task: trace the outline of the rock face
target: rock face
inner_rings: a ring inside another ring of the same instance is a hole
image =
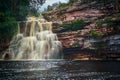
[[[10,44],[11,37],[5,40],[1,41],[0,42],[0,55],[1,53],[2,52],[8,48]]]
[[[73,21],[78,19],[82,19],[88,21],[85,23],[93,22],[104,15],[101,11],[91,7],[95,5],[93,4],[96,4],[96,2],[86,3],[88,4],[84,3],[76,2],[74,4],[63,8],[51,10],[52,11],[45,11],[43,14],[44,18],[48,20],[48,21],[59,22],[59,21],[66,22]],[[61,28],[61,29],[63,28],[59,27],[58,32],[59,32],[61,33],[58,33],[59,39],[64,44],[62,45],[66,47],[77,46],[81,46],[82,48],[86,48],[90,46],[90,43],[89,45],[85,45],[89,43],[89,41],[85,40],[86,33],[87,35],[92,28],[93,27],[89,27],[94,25],[95,28],[95,24],[93,23],[94,24],[89,24],[86,26],[83,27],[85,28],[81,30],[71,31],[61,32],[64,31],[64,29],[60,31],[59,29]]]
[[[74,3],[73,5],[69,6],[68,6],[64,8],[55,9],[50,11],[45,11],[43,14],[44,18],[48,20],[55,21],[68,21],[78,19],[82,19],[80,18],[86,19],[84,18],[89,18],[96,19],[94,18],[99,17],[105,14],[103,14],[103,13],[98,10],[94,8],[90,8],[95,4],[97,3],[95,2],[88,3],[86,4],[85,2],[85,4],[78,2]]]
[[[13,58],[14,56],[14,54],[12,53],[7,52],[3,54],[2,57],[3,60],[9,60]]]
[[[63,13],[65,14],[61,15],[65,17],[64,20],[67,21],[78,19],[87,19],[85,18],[89,19],[88,18],[92,20],[97,19],[95,18],[99,17],[103,15],[99,10],[91,9],[87,9],[89,10],[81,11],[75,11],[68,13]]]
[[[96,7],[96,2],[94,1],[95,2],[88,3],[84,3],[76,2],[71,5],[70,5],[66,7],[57,9],[57,8],[53,10],[49,11],[45,11],[43,14],[46,19],[49,20],[53,21],[54,22],[59,21],[66,22],[73,21],[78,19],[82,19],[87,21],[90,22],[89,24],[85,25],[83,29],[78,30],[74,31],[64,31],[64,30],[58,33],[59,39],[63,44],[63,46],[68,48],[75,47],[81,47],[81,49],[87,48],[91,48],[92,43],[98,40],[92,40],[94,39],[90,40],[90,39],[89,35],[88,35],[91,30],[94,30],[99,32],[100,31],[104,34],[105,31],[106,33],[106,24],[103,24],[103,28],[102,26],[101,29],[97,29],[96,26],[95,22],[99,19],[104,19],[104,18],[106,15],[104,11],[105,10],[99,9]],[[108,48],[110,47],[109,43],[112,43],[112,41],[110,40],[107,47]],[[103,41],[104,38],[100,40],[97,42]],[[107,39],[106,40],[108,41],[110,37]],[[61,27],[58,28],[62,29]],[[109,5],[108,3],[107,6]],[[117,51],[117,48],[116,49]]]

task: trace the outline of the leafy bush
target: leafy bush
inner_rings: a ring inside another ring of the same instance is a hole
[[[75,30],[73,29],[78,29],[84,26],[85,24],[84,20],[80,19],[82,20],[77,20],[73,21],[73,22],[72,26],[73,25],[72,29]]]
[[[71,30],[72,28],[73,27],[69,24],[62,24],[62,28],[63,26],[66,30],[67,29]]]
[[[63,8],[69,6],[76,2],[76,0],[69,0],[69,2],[67,3],[61,3],[60,1],[59,6],[61,8]]]
[[[4,40],[7,39],[8,37],[11,37],[17,33],[17,23],[16,21],[15,18],[9,16],[6,16],[6,15],[5,16],[1,16],[2,22],[0,23],[0,40]],[[2,17],[4,17],[3,19]],[[6,17],[5,17],[6,16]]]
[[[117,13],[113,16],[115,16],[116,20],[120,20],[120,13]]]
[[[76,30],[82,28],[83,28],[84,24],[85,26],[85,21],[83,20],[75,20],[71,23],[67,24],[65,23],[61,25],[66,29],[72,30]]]
[[[117,24],[114,22],[108,22],[107,25],[109,27],[117,27]]]
[[[112,20],[112,17],[107,17],[103,19],[98,20],[96,23],[98,27],[100,27],[104,24],[107,24],[107,28],[113,27],[113,28],[118,26],[120,21],[119,18],[120,18],[120,14],[116,14],[115,16],[115,20]]]
[[[61,8],[67,7],[69,5],[66,3],[60,3],[59,6]]]
[[[103,21],[105,22],[103,23],[107,23],[111,21],[112,17],[110,15],[109,17],[105,17]]]
[[[101,27],[104,23],[108,23],[112,21],[111,20],[112,17],[106,17],[103,19],[97,20],[96,23],[98,27]]]
[[[101,28],[102,24],[104,24],[104,21],[101,19],[99,20],[97,20],[96,23],[99,28],[100,26]]]
[[[96,38],[100,38],[104,35],[103,34],[102,32],[98,32],[94,30],[91,30],[90,33],[92,36],[92,37]]]

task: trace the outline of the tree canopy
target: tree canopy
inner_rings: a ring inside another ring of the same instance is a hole
[[[3,14],[12,16],[16,18],[16,20],[21,20],[25,19],[26,15],[28,15],[28,13],[30,13],[34,15],[35,15],[42,4],[45,3],[45,0],[0,0],[0,13]]]
[[[45,0],[0,0],[0,41],[5,39],[9,37],[12,37],[17,31],[17,21],[20,21],[25,20],[27,15],[29,14],[36,15],[41,5],[45,3]]]

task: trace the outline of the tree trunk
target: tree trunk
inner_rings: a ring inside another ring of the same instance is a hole
[[[116,12],[119,12],[120,10],[119,11],[120,5],[119,4],[119,0],[115,0],[115,7],[114,5]]]

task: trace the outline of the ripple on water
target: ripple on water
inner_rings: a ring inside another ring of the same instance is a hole
[[[108,70],[116,68],[114,69],[116,69],[120,66],[119,62],[108,62],[110,65],[114,63],[117,64],[113,67],[108,67],[109,65],[104,62],[105,63],[99,62],[94,62],[88,61],[90,62],[82,61],[84,62],[80,61],[29,61],[23,62],[13,61],[10,61],[6,62],[0,62],[0,64],[3,64],[0,67],[0,80],[107,80],[120,80],[120,73],[118,69],[118,72],[114,72],[108,71]],[[105,66],[104,67],[107,71],[99,71],[99,69],[101,70],[101,66]],[[98,71],[94,71],[93,62],[96,67],[97,65]],[[90,71],[88,70],[92,69],[93,68],[93,72],[92,70]],[[87,67],[90,69],[86,69],[86,65]],[[106,68],[111,68],[109,69],[107,70],[108,69]],[[93,67],[91,68],[88,67]]]

